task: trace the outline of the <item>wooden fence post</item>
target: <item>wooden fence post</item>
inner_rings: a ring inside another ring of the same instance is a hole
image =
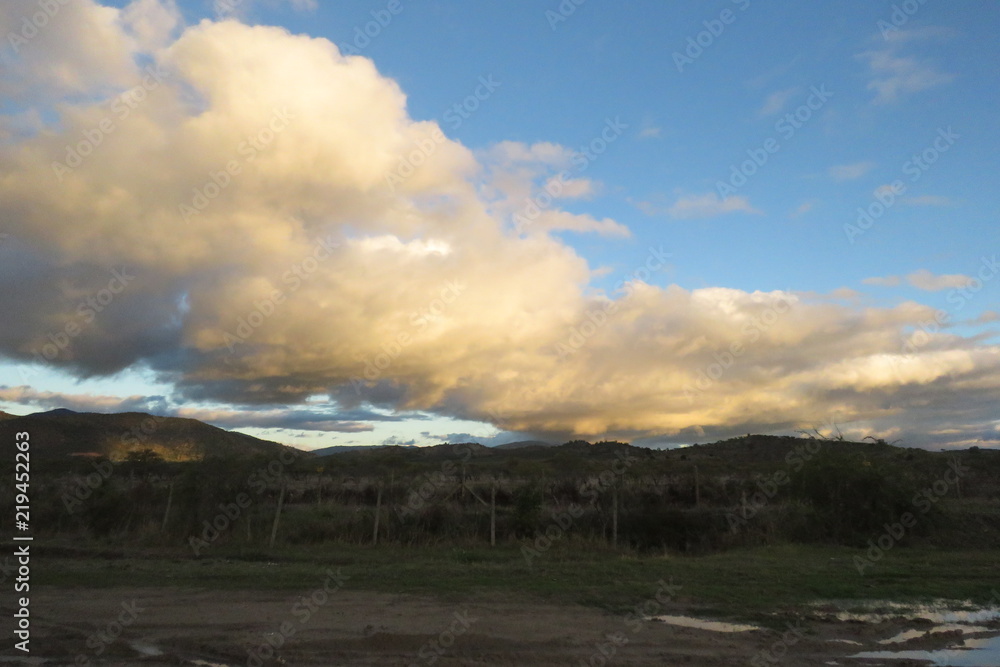
[[[496,529],[496,497],[497,483],[494,479],[491,489],[490,520],[490,541],[491,547],[495,547]]]
[[[613,547],[617,548],[618,524],[618,487],[616,483],[613,487],[613,498],[612,531],[612,543]]]
[[[282,479],[278,503],[270,537],[270,548],[273,549],[275,542],[281,513],[287,485],[287,483]]]
[[[382,487],[380,483],[378,488],[377,495],[372,541],[373,545],[377,545],[378,541],[378,535],[380,519],[380,513],[382,494]]]
[[[172,496],[174,487],[174,483],[172,480],[169,487],[168,498],[167,503],[163,519],[161,526],[161,532],[165,532],[167,525],[172,502]]]

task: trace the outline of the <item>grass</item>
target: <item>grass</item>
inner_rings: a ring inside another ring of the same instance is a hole
[[[713,615],[753,619],[772,612],[787,613],[814,601],[867,599],[912,602],[940,598],[986,602],[1000,585],[996,551],[896,548],[860,576],[852,559],[865,553],[857,549],[785,546],[738,550],[705,556],[634,555],[588,545],[561,544],[527,562],[518,544],[487,548],[364,546],[334,545],[277,550],[273,554],[213,548],[206,558],[194,559],[189,553],[155,551],[115,554],[113,558],[90,552],[37,557],[33,562],[33,583],[52,586],[157,587],[228,589],[310,590],[323,582],[326,568],[341,569],[348,589],[440,596],[448,600],[481,597],[529,597],[556,603],[583,604],[621,613],[654,596],[661,580],[681,587],[675,600]]]

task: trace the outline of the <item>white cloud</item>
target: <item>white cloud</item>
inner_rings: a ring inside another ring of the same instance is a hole
[[[783,110],[787,104],[800,89],[796,87],[777,91],[769,95],[758,112],[759,117],[769,116],[777,113]]]
[[[971,277],[959,274],[935,274],[925,269],[923,269],[907,275],[906,280],[912,286],[925,291],[942,291],[948,289],[959,288],[968,286],[972,280]]]
[[[954,75],[940,70],[932,63],[916,56],[899,55],[899,51],[907,45],[916,42],[943,35],[940,31],[929,32],[924,29],[919,30],[899,30],[892,33],[885,48],[872,50],[858,54],[857,58],[867,63],[871,79],[866,88],[875,92],[874,104],[889,104],[916,93],[949,83],[954,79]]]
[[[862,284],[885,287],[895,287],[900,285],[902,281],[900,277],[892,274],[891,276],[866,278],[862,280]]]
[[[814,208],[817,203],[815,200],[812,200],[801,203],[790,215],[791,218],[799,217],[809,212]]]
[[[43,410],[65,408],[80,412],[91,412],[104,413],[134,411],[152,411],[162,404],[162,397],[148,397],[136,395],[126,397],[86,394],[72,394],[37,390],[25,385],[11,387],[0,385],[0,400],[25,406],[33,406]]]
[[[599,187],[593,180],[585,178],[567,178],[561,179],[557,177],[553,177],[548,180],[543,188],[548,191],[558,193],[556,198],[567,199],[585,199],[593,196],[598,193]]]
[[[921,269],[905,276],[906,282],[911,286],[924,291],[940,291],[968,286],[972,279],[968,276],[957,274],[935,274],[925,269]],[[865,284],[886,287],[895,287],[902,284],[903,278],[896,275],[892,275],[884,277],[875,277],[867,278],[861,281]]]
[[[639,138],[662,138],[662,128],[656,126],[648,125],[641,128],[639,134]]]
[[[38,3],[30,0],[15,0],[0,3],[0,34],[4,35],[4,48],[0,50],[0,69],[4,70],[0,82],[0,96],[27,104],[37,99],[50,101],[66,94],[78,94],[127,88],[135,84],[140,71],[133,58],[139,45],[133,36],[123,29],[125,20],[143,36],[156,31],[151,28],[146,31],[135,7],[121,10],[96,4],[93,0],[83,0],[55,4],[58,8],[30,40],[14,49],[9,43],[10,35],[21,35],[24,31],[24,22],[40,11]],[[148,11],[155,10],[158,4],[146,2],[139,5]]]
[[[182,23],[182,18],[174,0],[135,0],[122,10],[121,19],[127,32],[134,36],[138,51],[152,51],[166,46],[175,32]]]
[[[234,409],[180,407],[172,406],[162,397],[150,397],[135,395],[127,397],[87,394],[71,394],[62,392],[40,391],[24,385],[13,387],[0,385],[0,401],[36,407],[42,410],[65,408],[80,412],[112,413],[125,412],[145,412],[161,416],[195,419],[225,428],[292,428],[300,430],[355,433],[375,430],[372,424],[357,419],[372,420],[383,420],[383,416],[367,411],[348,411],[340,415],[334,410],[291,409],[287,408],[242,410]]]
[[[754,208],[745,196],[733,196],[722,199],[714,192],[701,195],[690,195],[681,197],[666,210],[671,217],[678,219],[709,218],[737,212],[752,214],[761,214],[762,212]]]
[[[252,12],[256,5],[261,4],[273,8],[280,7],[285,4],[289,5],[296,11],[315,11],[318,7],[318,0],[210,0],[217,17],[222,19],[235,17],[244,18]]]
[[[435,123],[410,119],[403,91],[364,57],[343,58],[334,44],[270,27],[206,21],[155,47],[164,32],[146,29],[142,53],[117,12],[82,1],[63,6],[80,21],[60,34],[58,49],[37,52],[30,67],[67,85],[32,89],[44,131],[12,134],[0,146],[0,216],[9,235],[0,246],[0,312],[19,314],[0,327],[0,354],[27,363],[62,333],[68,340],[53,364],[80,377],[145,364],[175,387],[174,404],[203,400],[225,405],[296,405],[329,393],[348,429],[371,420],[348,412],[369,406],[490,421],[520,433],[628,437],[770,431],[824,423],[835,409],[844,421],[905,420],[908,427],[954,425],[947,410],[960,400],[963,438],[994,416],[1000,385],[1000,349],[953,335],[936,335],[917,352],[903,353],[908,330],[933,317],[934,309],[910,302],[891,308],[864,308],[794,293],[660,287],[636,278],[610,297],[591,286],[592,267],[551,231],[570,230],[625,236],[629,230],[615,220],[562,210],[557,195],[541,205],[525,233],[515,233],[509,221],[562,170],[570,173],[566,194],[580,195],[597,187],[574,172],[574,151],[556,144],[507,142],[476,154],[447,137],[394,189],[388,180],[421,142],[441,131]],[[169,74],[77,167],[57,178],[51,162],[66,159],[66,147],[107,116],[107,102],[135,81],[139,62],[152,60]],[[758,211],[743,197],[682,195],[661,210],[682,220]],[[79,306],[108,285],[110,270],[126,271],[136,278],[88,321]],[[704,379],[734,342],[744,346],[737,360],[716,380]],[[4,91],[23,83],[23,72],[2,69]],[[186,221],[179,206],[194,206],[196,192],[207,199]],[[98,25],[108,33],[99,41],[77,27]],[[222,187],[215,184],[231,162],[239,168]],[[269,129],[277,111],[289,118],[280,131]],[[268,140],[248,153],[247,136]],[[636,257],[636,270],[652,258]]]
[[[851,164],[833,166],[829,168],[828,173],[834,180],[841,181],[855,180],[862,177],[873,169],[877,165],[871,161],[863,161]]]

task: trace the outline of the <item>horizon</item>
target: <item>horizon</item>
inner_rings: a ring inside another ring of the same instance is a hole
[[[840,431],[835,435],[822,433],[817,430],[810,432],[803,430],[790,434],[749,433],[706,442],[678,443],[643,445],[625,441],[596,439],[592,440],[578,439],[564,441],[526,440],[515,440],[485,444],[476,439],[460,442],[442,442],[426,444],[379,444],[375,443],[343,445],[337,445],[308,449],[284,442],[276,441],[272,442],[308,453],[334,448],[359,449],[390,447],[398,447],[410,449],[475,444],[487,448],[503,448],[512,445],[536,444],[546,447],[557,447],[580,442],[592,445],[608,443],[620,444],[657,451],[688,448],[759,437],[763,438],[812,440],[822,442],[842,442],[846,444],[882,444],[903,449],[915,448],[934,453],[942,453],[952,451],[964,451],[951,448],[931,449],[906,444],[899,441],[876,441],[873,435],[860,440],[845,439]],[[139,412],[82,412],[63,407],[25,414],[16,414],[0,411],[12,418],[48,415],[55,412],[85,415],[92,414],[111,416],[126,414],[147,414],[153,417],[164,418],[191,419],[174,415]],[[207,422],[199,422],[211,426]],[[872,443],[864,442],[871,439]]]
[[[20,0],[0,7],[0,266],[5,323],[0,334],[0,411],[139,412],[192,419],[307,450],[336,446],[428,446],[448,442],[615,440],[657,449],[756,434],[838,431],[854,441],[870,436],[932,451],[1000,446],[1000,296],[996,240],[1000,139],[996,127],[999,8],[882,2],[823,7],[777,7],[741,0],[678,8],[644,0],[622,6],[552,1],[416,6],[402,0],[319,2],[312,0],[148,0],[41,4]]]

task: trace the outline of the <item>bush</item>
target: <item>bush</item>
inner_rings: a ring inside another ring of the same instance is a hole
[[[828,447],[805,465],[792,479],[790,492],[794,498],[807,504],[806,520],[798,529],[803,533],[793,536],[806,541],[824,541],[850,546],[863,546],[872,536],[884,530],[884,524],[898,521],[904,512],[914,512],[913,499],[920,487],[912,473],[901,465],[886,461],[872,461],[864,453],[839,451],[834,447]]]

